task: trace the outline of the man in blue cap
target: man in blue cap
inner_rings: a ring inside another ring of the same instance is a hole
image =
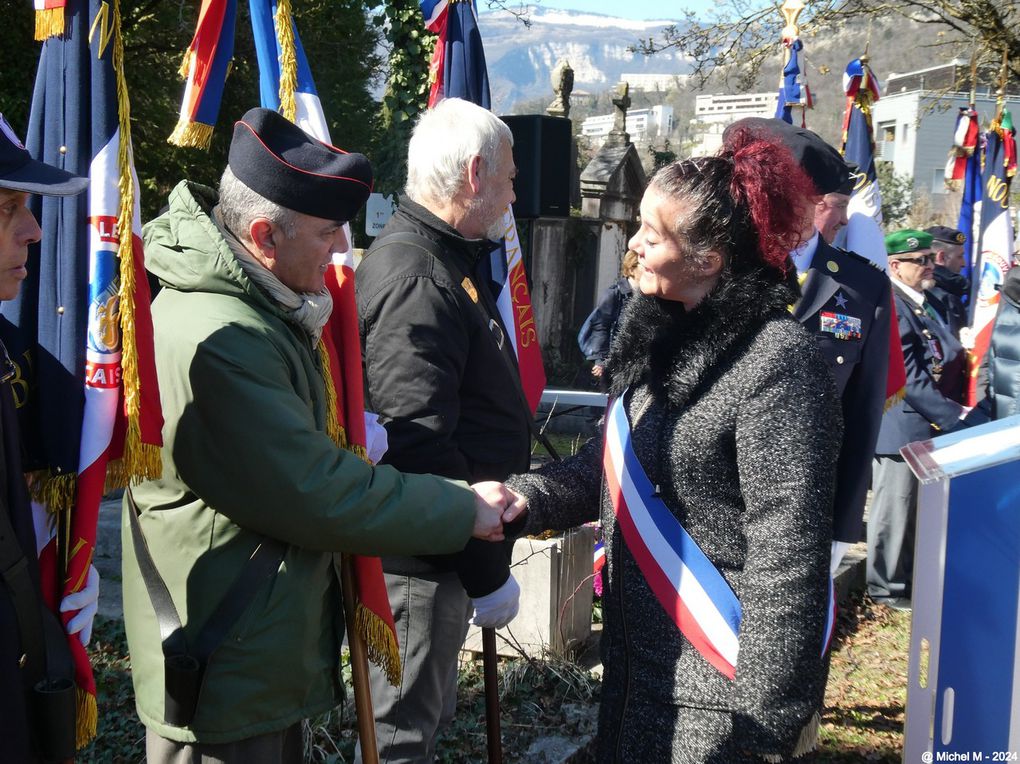
[[[0,738],[5,760],[22,762],[72,758],[74,754],[75,708],[72,664],[62,627],[41,599],[35,524],[46,522],[44,517],[34,517],[23,474],[16,410],[11,385],[16,369],[0,342],[0,580],[0,670]],[[16,299],[29,268],[29,247],[41,239],[41,228],[27,205],[32,195],[69,196],[81,193],[87,187],[87,180],[32,158],[6,120],[0,114],[0,300]],[[68,624],[67,633],[77,634],[87,644],[98,599],[98,575],[91,575],[88,588],[63,600],[61,610],[81,610]],[[41,713],[41,695],[66,699],[56,713]]]
[[[932,236],[932,253],[934,257],[934,277],[935,285],[927,293],[928,299],[955,336],[959,339],[961,328],[967,325],[967,310],[964,303],[969,299],[970,281],[960,273],[965,265],[964,252],[966,236],[962,231],[946,226],[931,226],[924,231]]]
[[[927,298],[927,292],[934,284],[934,260],[931,234],[919,230],[907,229],[888,234],[885,238],[906,371],[906,397],[887,411],[883,418],[873,466],[873,494],[867,530],[868,545],[867,582],[869,595],[877,601],[895,609],[909,609],[912,591],[913,554],[918,482],[898,450],[905,444],[957,428],[969,410],[962,405],[966,378],[966,354],[944,321],[939,317]]]
[[[153,303],[154,341],[163,415],[162,477],[126,491],[123,547],[125,619],[138,714],[145,725],[148,761],[302,762],[301,720],[333,709],[341,702],[340,657],[344,627],[336,553],[387,554],[455,553],[472,537],[502,540],[501,513],[510,496],[496,483],[467,484],[426,475],[405,475],[388,466],[374,467],[334,442],[327,429],[329,410],[320,341],[333,304],[323,282],[334,252],[347,250],[343,226],[362,208],[373,186],[369,160],[315,140],[276,112],[254,108],[237,121],[219,191],[183,180],[171,193],[167,212],[144,227],[147,265],[164,285]]]

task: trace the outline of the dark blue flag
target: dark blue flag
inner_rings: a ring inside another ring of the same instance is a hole
[[[33,197],[32,208],[43,230],[42,242],[30,247],[27,278],[18,298],[0,305],[0,335],[19,371],[14,386],[23,438],[27,446],[25,469],[46,471],[39,478],[66,476],[65,505],[73,499],[73,483],[78,467],[84,396],[83,379],[86,357],[86,331],[89,301],[88,291],[87,194],[69,197]],[[113,100],[113,116],[116,120],[116,92],[105,89],[103,81],[93,81],[89,59],[88,2],[74,2],[67,7],[65,37],[51,37],[43,44],[25,146],[34,158],[87,177],[94,147],[91,121],[77,118],[83,109],[87,115],[91,101]]]
[[[956,228],[965,234],[966,238],[963,247],[963,252],[965,263],[961,274],[970,279],[977,254],[974,221],[974,208],[982,199],[981,145],[979,140],[979,144],[974,151],[966,160],[964,179],[964,185],[960,210]]]
[[[473,6],[470,2],[451,3],[447,24],[446,47],[443,65],[444,97],[467,99],[487,109],[491,107],[489,86],[484,52]]]
[[[873,103],[879,99],[879,82],[865,60],[855,59],[849,63],[843,77],[843,86],[848,98],[843,124],[843,141],[842,152],[845,159],[857,166],[847,211],[848,223],[839,233],[837,239],[844,248],[864,256],[884,268],[887,262],[882,226],[881,195],[877,180],[872,132],[871,111]]]

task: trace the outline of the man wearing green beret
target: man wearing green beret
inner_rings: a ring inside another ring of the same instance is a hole
[[[873,599],[896,609],[909,609],[911,595],[917,480],[899,453],[901,446],[958,428],[969,410],[962,405],[966,378],[965,351],[948,326],[929,303],[926,292],[934,286],[934,259],[931,233],[907,228],[887,235],[885,241],[906,371],[906,397],[883,415],[873,467],[873,496],[867,529],[868,551],[867,572],[868,592]]]

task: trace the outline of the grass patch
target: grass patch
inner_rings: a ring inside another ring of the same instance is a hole
[[[841,610],[826,696],[819,750],[799,760],[805,764],[858,764],[862,762],[901,762],[910,620],[909,614],[883,608],[858,597]],[[541,661],[519,658],[500,662],[501,716],[504,759],[508,764],[541,760],[531,748],[539,740],[576,744],[594,735],[600,686],[590,674],[560,660]],[[90,649],[99,690],[99,733],[97,740],[79,754],[78,762],[138,762],[144,759],[144,729],[135,715],[123,623],[97,618]],[[455,722],[440,736],[438,762],[485,762],[486,750],[483,677],[480,660],[464,663],[460,676],[458,706]],[[313,721],[307,730],[306,747],[310,761],[334,764],[352,761],[357,727],[351,702],[331,714]],[[349,672],[344,669],[344,678],[350,695]]]
[[[834,648],[826,693],[819,748],[810,761],[820,764],[856,764],[860,762],[883,762],[899,764],[902,758],[910,630],[910,613],[897,611],[873,603],[866,598],[857,597],[840,611],[836,644]]]
[[[98,726],[96,739],[78,754],[77,762],[141,762],[145,756],[145,731],[135,712],[133,689],[131,681],[126,638],[122,621],[96,617],[92,637],[88,650],[97,687],[98,709]]]

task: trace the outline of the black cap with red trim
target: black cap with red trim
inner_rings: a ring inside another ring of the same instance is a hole
[[[366,202],[373,185],[372,169],[368,159],[362,154],[347,152],[313,138],[277,112],[262,108],[255,108],[248,111],[235,125],[227,163],[235,176],[253,191],[287,209],[323,219],[345,222],[351,220]]]

